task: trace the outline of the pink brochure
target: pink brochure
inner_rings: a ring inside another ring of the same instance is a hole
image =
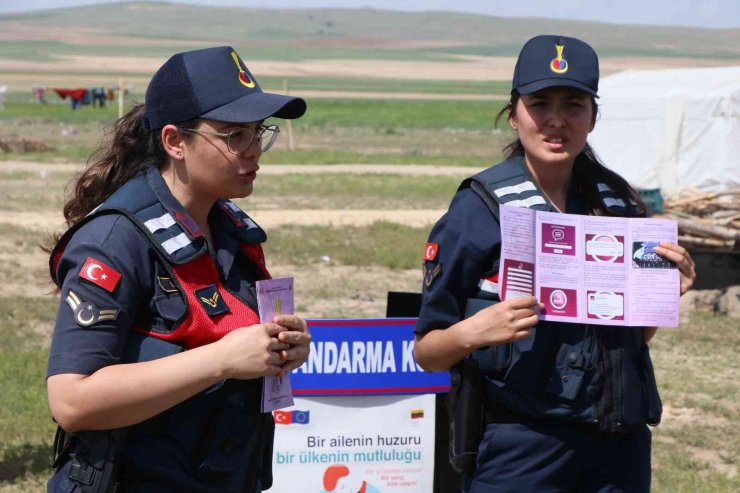
[[[677,221],[662,219],[622,218],[565,214],[539,211],[502,205],[500,211],[502,242],[499,276],[501,300],[533,294],[546,308],[540,316],[541,320],[608,325],[677,327],[680,280],[676,266],[654,253],[653,248],[663,241],[677,243]]]
[[[257,281],[256,286],[258,310],[261,323],[271,323],[276,314],[294,314],[293,277]],[[264,377],[261,408],[262,412],[269,412],[273,410],[291,406],[294,404],[289,373],[281,377],[273,376]]]

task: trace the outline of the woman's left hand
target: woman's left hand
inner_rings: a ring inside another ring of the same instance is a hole
[[[311,337],[305,320],[295,315],[277,315],[273,318],[273,322],[289,329],[277,335],[278,342],[287,343],[291,346],[288,349],[280,351],[280,356],[283,361],[280,374],[282,376],[299,367],[307,360],[310,350]]]
[[[695,264],[689,253],[685,248],[675,244],[665,242],[661,242],[660,246],[655,248],[655,252],[676,264],[679,270],[680,276],[680,295],[686,293],[692,286],[696,278]]]

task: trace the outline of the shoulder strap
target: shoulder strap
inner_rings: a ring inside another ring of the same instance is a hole
[[[499,204],[505,204],[511,206],[529,208],[546,211],[551,210],[550,204],[535,182],[524,165],[521,157],[514,157],[472,176],[462,182],[458,190],[469,188],[481,198],[496,219],[499,220]]]
[[[499,203],[495,195],[491,193],[484,183],[483,184],[477,176],[474,176],[467,179],[461,184],[460,189],[465,188],[469,188],[481,198],[481,199],[486,205],[496,220],[499,221]]]
[[[207,249],[201,232],[188,216],[179,213],[171,214],[159,200],[148,183],[145,175],[141,174],[128,181],[102,204],[93,210],[84,218],[65,232],[56,245],[50,257],[50,277],[58,284],[56,277],[56,269],[65,248],[76,231],[96,217],[111,214],[124,216],[133,223],[140,234],[155,247],[162,259],[169,263],[176,264],[186,263],[202,254]]]

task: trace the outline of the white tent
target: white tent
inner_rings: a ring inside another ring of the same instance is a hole
[[[661,70],[627,70],[602,79],[599,90],[600,116],[589,141],[604,163],[624,177],[634,186],[641,189],[660,189],[663,196],[670,196],[686,188],[694,188],[706,191],[718,191],[740,186],[740,67]]]

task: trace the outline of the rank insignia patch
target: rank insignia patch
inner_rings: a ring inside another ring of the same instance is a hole
[[[100,261],[92,257],[88,257],[85,263],[82,267],[79,273],[79,277],[96,285],[104,289],[109,292],[113,292],[117,285],[121,277],[120,273],[114,269]]]
[[[226,304],[219,292],[215,284],[213,284],[195,291],[195,295],[210,317],[229,312],[229,308]]]
[[[98,308],[95,304],[81,300],[78,294],[70,290],[66,298],[66,301],[73,311],[74,319],[79,325],[87,327],[101,321],[115,320],[119,314],[119,310],[115,309],[104,309]]]
[[[428,289],[441,272],[441,264],[437,263],[433,264],[429,262],[425,262],[423,270],[424,283]]]
[[[168,293],[177,292],[178,290],[174,283],[170,277],[157,276],[157,281],[159,285],[163,292]]]

